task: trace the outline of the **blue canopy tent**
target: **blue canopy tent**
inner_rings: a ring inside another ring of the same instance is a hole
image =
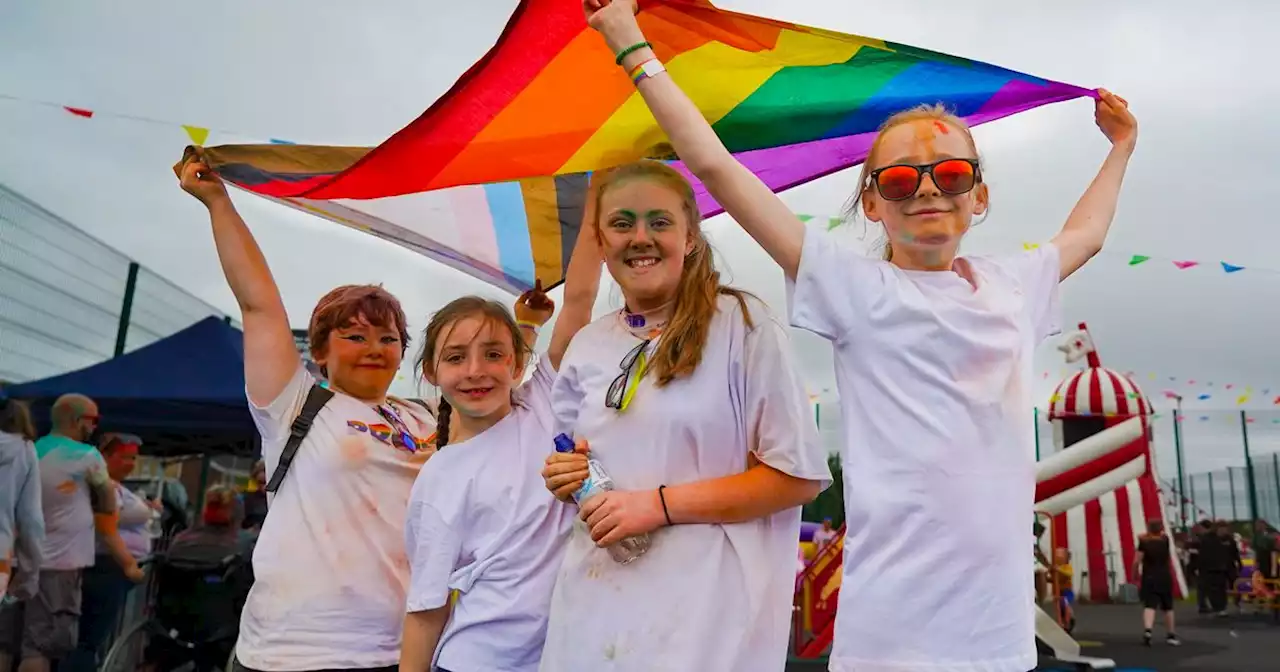
[[[9,396],[30,401],[34,417],[44,430],[48,428],[50,405],[63,393],[81,393],[93,399],[100,408],[102,430],[134,433],[144,440],[144,454],[164,455],[223,452],[252,455],[257,435],[246,402],[243,369],[243,333],[216,317],[209,317],[166,338],[116,358],[86,368],[50,378],[6,387]]]

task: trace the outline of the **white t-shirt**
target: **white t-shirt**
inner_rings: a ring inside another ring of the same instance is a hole
[[[1022,672],[1035,666],[1032,583],[1026,575],[1026,522],[1034,503],[1033,413],[1030,392],[1033,351],[1040,341],[1059,330],[1059,254],[1053,244],[1003,258],[965,257],[977,279],[977,290],[956,272],[906,271],[839,246],[831,236],[807,230],[798,275],[791,289],[791,323],[832,341],[845,432],[842,448],[846,518],[844,564],[831,669],[838,672],[867,671]]]
[[[548,672],[595,670],[650,672],[657,670],[707,670],[741,672],[778,672],[785,664],[794,590],[800,511],[798,506],[763,518],[735,524],[693,524],[664,527],[652,532],[649,552],[628,565],[620,565],[591,541],[586,525],[576,520],[555,588],[541,669]],[[606,391],[620,371],[619,362],[639,343],[613,313],[592,323],[576,334],[564,358],[552,395],[558,429],[589,442],[592,453],[620,490],[649,490],[743,473],[750,455],[786,474],[830,484],[830,474],[806,394],[793,364],[785,330],[758,300],[747,299],[753,328],[746,326],[737,298],[720,296],[700,363],[694,373],[658,389],[648,374],[623,412],[605,407]]]
[[[542,654],[552,590],[577,508],[557,501],[545,486],[540,473],[547,455],[554,450],[550,396],[555,373],[545,358],[541,358],[530,380],[519,389],[512,412],[482,434],[462,443],[445,445],[423,468],[413,488],[405,537],[412,571],[406,610],[414,612],[443,607],[453,589],[461,592],[436,651],[436,665],[451,670],[501,670],[505,672],[536,671]]]
[[[112,487],[102,455],[93,446],[51,433],[35,441],[35,449],[38,457],[45,531],[42,568],[50,570],[73,570],[91,567],[95,561],[95,500],[103,501],[109,498]]]
[[[118,505],[118,532],[128,551],[136,559],[141,559],[150,554],[152,546],[152,538],[147,526],[152,519],[154,512],[145,500],[119,482],[113,482]],[[96,554],[105,555],[110,553],[99,534],[95,541]]]
[[[318,414],[278,491],[269,498],[270,507],[253,555],[254,583],[243,612],[236,655],[245,667],[272,672],[390,666],[398,662],[409,570],[403,532],[409,495],[415,478],[432,449],[428,441],[435,427],[429,413],[418,405],[392,400],[388,402],[418,443],[417,453],[403,447],[399,432],[373,406],[338,392]],[[294,419],[299,412],[315,379],[299,364],[297,372],[279,396],[265,408],[249,407],[262,438],[266,474],[273,475]]]

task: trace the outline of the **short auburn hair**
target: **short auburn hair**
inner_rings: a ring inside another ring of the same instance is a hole
[[[374,326],[397,330],[401,342],[402,356],[407,350],[410,340],[407,328],[407,319],[399,301],[379,285],[345,285],[333,289],[320,299],[313,311],[308,328],[308,345],[313,359],[321,359],[327,354],[328,338],[333,330],[345,327],[362,314]]]

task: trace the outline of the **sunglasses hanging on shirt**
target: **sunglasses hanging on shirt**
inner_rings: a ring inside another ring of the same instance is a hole
[[[416,452],[419,447],[418,442],[401,419],[398,413],[388,405],[379,405],[375,409],[384,420],[391,424],[394,429],[398,432],[401,445],[411,452]]]

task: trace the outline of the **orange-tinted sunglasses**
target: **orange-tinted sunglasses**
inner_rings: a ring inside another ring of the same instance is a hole
[[[890,201],[901,201],[912,197],[918,190],[924,175],[928,174],[941,192],[950,195],[960,195],[970,191],[982,180],[978,160],[958,158],[941,160],[930,164],[919,165],[901,164],[890,165],[873,171],[869,174],[866,189],[874,182],[881,197]]]

